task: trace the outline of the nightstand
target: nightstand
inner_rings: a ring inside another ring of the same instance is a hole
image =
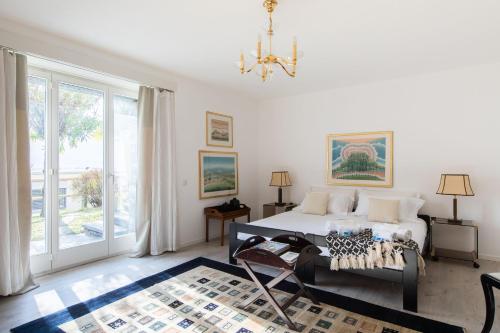
[[[472,261],[474,269],[481,267],[477,261],[478,257],[478,226],[472,221],[468,220],[464,220],[459,223],[451,222],[447,219],[434,217],[431,220],[430,240],[431,248],[431,255],[433,260],[437,261],[439,257],[446,258],[462,260],[467,261]],[[458,227],[472,228],[474,232],[474,250],[470,252],[461,251],[449,249],[435,247],[433,243],[432,233],[432,229],[435,224]]]
[[[278,204],[273,203],[263,204],[263,218],[265,218],[289,211],[296,207],[297,205],[293,203],[287,203],[281,206],[276,205]]]

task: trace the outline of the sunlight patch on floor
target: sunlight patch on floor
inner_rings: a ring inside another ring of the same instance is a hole
[[[36,302],[40,314],[44,316],[55,312],[61,310],[65,308],[65,306],[58,294],[55,290],[50,290],[45,292],[34,295],[35,302]]]
[[[71,288],[74,293],[80,301],[85,301],[103,294],[109,291],[114,290],[129,284],[133,282],[129,277],[124,274],[117,274],[110,276],[106,277],[103,275],[98,275],[98,276],[73,283]]]

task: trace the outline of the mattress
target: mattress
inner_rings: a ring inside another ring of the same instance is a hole
[[[380,225],[380,222],[372,222],[368,221],[367,216],[355,216],[353,213],[345,217],[340,217],[328,214],[323,216],[307,214],[295,211],[290,211],[267,218],[252,222],[251,225],[276,229],[298,232],[305,234],[313,234],[321,236],[325,236],[329,233],[326,227],[326,221],[333,221],[338,220],[341,224],[341,221],[346,219],[354,221],[366,227],[376,224]],[[408,219],[400,221],[399,226],[405,229],[411,230],[412,234],[412,239],[419,245],[419,249],[423,249],[427,233],[427,223],[421,219]],[[238,239],[245,240],[254,235],[242,233],[238,233]],[[328,249],[325,247],[319,247],[322,251],[322,255],[328,256]]]

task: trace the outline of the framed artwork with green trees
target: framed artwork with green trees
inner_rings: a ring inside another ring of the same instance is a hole
[[[331,185],[354,186],[393,187],[393,132],[368,132],[366,133],[338,134],[331,134],[327,136],[327,149],[326,153],[327,167],[327,183]]]

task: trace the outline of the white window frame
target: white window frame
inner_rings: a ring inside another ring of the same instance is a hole
[[[45,197],[46,211],[46,253],[31,256],[31,263],[32,272],[36,274],[58,270],[126,252],[130,250],[135,243],[135,233],[114,238],[114,190],[113,168],[114,148],[113,144],[114,134],[114,123],[113,96],[117,95],[137,99],[138,91],[118,87],[88,79],[30,66],[27,75],[43,78],[47,80],[46,139],[46,160],[45,173],[46,193]],[[103,199],[104,232],[103,240],[66,249],[59,249],[58,240],[58,227],[52,225],[59,220],[59,210],[58,191],[59,181],[59,154],[58,149],[59,145],[58,126],[58,96],[60,83],[72,84],[102,91],[104,95],[104,129],[103,184],[104,190]]]

